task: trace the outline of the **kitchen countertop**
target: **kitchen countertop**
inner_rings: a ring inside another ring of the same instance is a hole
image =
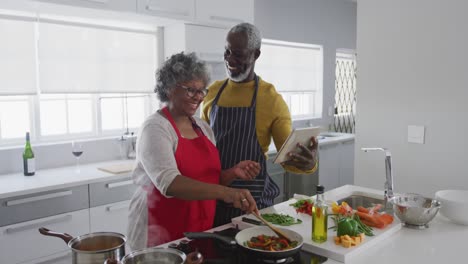
[[[24,176],[22,172],[20,173],[8,174],[0,175],[0,199],[16,196],[30,194],[58,189],[71,187],[94,183],[110,180],[129,179],[131,178],[131,173],[114,174],[105,172],[98,170],[98,167],[112,165],[129,163],[134,164],[135,160],[113,160],[113,161],[85,164],[80,165],[80,172],[75,172],[75,166],[57,168],[41,170],[36,171],[35,175],[31,176]]]
[[[30,194],[58,189],[65,188],[111,180],[127,179],[131,179],[131,173],[113,174],[101,171],[97,169],[98,167],[111,165],[124,164],[129,163],[134,164],[136,160],[115,160],[103,162],[84,164],[80,165],[80,173],[75,172],[75,166],[64,167],[40,170],[37,170],[34,176],[24,176],[22,172],[18,173],[0,175],[0,199]],[[322,134],[327,136],[323,138],[319,138],[319,145],[335,144],[341,142],[349,141],[354,139],[354,134],[327,132]],[[269,155],[276,153],[276,149],[273,146],[268,152]]]
[[[421,263],[428,264],[451,263],[466,263],[467,258],[463,246],[468,236],[468,226],[458,225],[450,222],[449,220],[438,214],[429,224],[429,228],[424,230],[418,230],[402,227],[399,231],[376,243],[348,260],[345,264],[383,264],[406,263],[412,264]],[[383,191],[356,186],[346,185],[332,190],[325,193],[325,200],[332,200],[336,197],[343,197],[352,192],[359,191],[383,196]],[[269,207],[260,211],[270,211],[290,203],[288,201]],[[212,232],[235,226],[231,223],[207,231]],[[338,264],[343,263],[330,259],[324,263],[331,264]],[[165,248],[171,243],[178,242],[178,240],[160,246]],[[238,226],[242,229],[249,226]]]
[[[383,264],[406,263],[414,264],[419,263],[429,264],[448,263],[466,263],[467,258],[466,253],[462,248],[465,243],[468,236],[468,226],[455,224],[439,214],[429,223],[429,229],[417,230],[403,227],[397,232],[388,237],[386,240],[380,241],[371,247],[351,258],[347,264]],[[326,200],[328,193],[336,194],[344,191],[348,188],[352,188],[351,184],[326,192]],[[325,263],[334,264],[339,262],[333,260],[329,260]],[[380,192],[383,198],[383,190]]]

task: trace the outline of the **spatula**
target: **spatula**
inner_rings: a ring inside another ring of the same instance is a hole
[[[292,241],[286,234],[271,224],[262,217],[258,211],[259,210],[255,210],[254,212],[253,210],[253,214],[261,221],[267,226],[275,233],[280,237],[283,238],[289,242],[287,243],[291,243]]]

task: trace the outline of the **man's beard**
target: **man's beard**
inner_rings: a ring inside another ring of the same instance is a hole
[[[229,72],[228,66],[229,65],[225,64],[225,69],[226,73],[230,80],[231,80],[238,83],[241,82],[242,82],[247,79],[253,66],[254,65],[251,65],[244,71],[238,74],[238,76],[233,77],[230,71]]]

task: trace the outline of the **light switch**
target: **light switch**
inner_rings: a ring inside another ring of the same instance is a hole
[[[413,143],[424,144],[425,131],[425,127],[423,126],[408,125],[408,141],[409,143]]]

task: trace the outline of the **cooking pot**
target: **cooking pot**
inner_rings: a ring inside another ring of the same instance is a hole
[[[203,262],[203,256],[198,252],[192,252],[187,255],[183,252],[175,249],[167,248],[144,248],[146,249],[137,250],[130,253],[123,257],[120,262],[116,260],[112,259],[106,260],[105,264],[199,264]]]
[[[253,227],[242,230],[237,233],[234,239],[229,237],[223,236],[215,233],[201,232],[187,232],[183,234],[190,239],[196,239],[207,238],[216,239],[230,245],[236,246],[247,253],[250,256],[254,257],[258,259],[271,260],[275,260],[284,259],[296,255],[301,248],[303,244],[303,240],[302,236],[298,233],[291,230],[282,228],[278,228],[293,241],[297,241],[298,243],[296,247],[287,250],[279,251],[270,251],[250,248],[243,244],[248,241],[253,237],[260,235],[277,236],[269,227],[263,226],[259,226],[257,227]]]
[[[107,258],[120,259],[125,255],[125,244],[126,240],[125,236],[119,233],[109,232],[96,232],[74,237],[66,233],[58,233],[42,227],[38,229],[41,234],[48,236],[58,237],[64,240],[72,251],[72,258],[73,264],[102,264]]]

